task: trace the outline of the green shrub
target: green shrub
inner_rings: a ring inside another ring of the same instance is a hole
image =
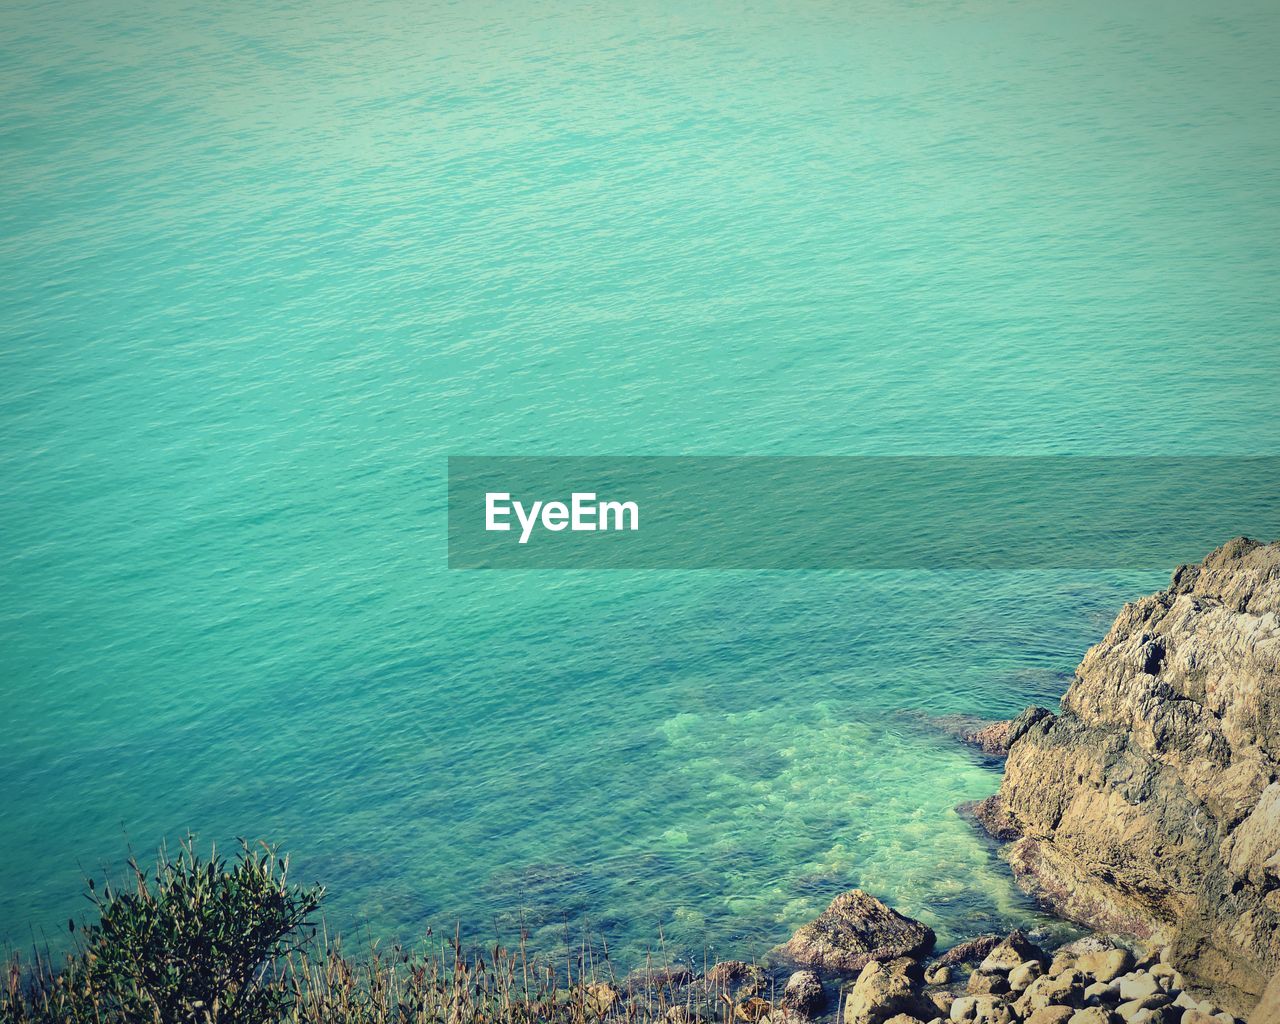
[[[288,883],[288,860],[264,844],[254,848],[243,842],[235,863],[229,866],[214,850],[206,861],[196,854],[193,837],[188,837],[175,858],[162,851],[151,877],[130,860],[133,878],[127,889],[88,887],[99,918],[85,929],[79,953],[69,958],[63,971],[37,970],[28,978],[14,965],[0,1008],[0,1019],[15,1021],[109,1021],[121,1024],[262,1024],[279,1018],[288,995],[274,968],[314,933],[309,919],[324,898],[323,886],[303,887]]]

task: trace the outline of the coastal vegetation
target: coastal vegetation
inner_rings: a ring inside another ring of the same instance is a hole
[[[201,857],[193,837],[188,837],[175,856],[162,849],[151,872],[130,859],[128,885],[85,883],[96,919],[80,927],[68,921],[74,948],[59,960],[46,952],[27,960],[16,954],[10,959],[0,996],[0,1022],[7,1024],[302,1024],[532,1024],[536,1021],[589,1024],[608,1016],[622,1023],[734,1020],[740,1008],[729,994],[736,972],[705,970],[711,981],[695,991],[685,984],[693,976],[689,968],[653,967],[633,972],[618,986],[607,951],[599,958],[585,942],[577,954],[555,961],[531,954],[523,945],[467,951],[457,937],[415,950],[394,946],[353,956],[317,925],[325,887],[290,883],[289,860],[270,845],[244,843],[231,863],[215,852]]]

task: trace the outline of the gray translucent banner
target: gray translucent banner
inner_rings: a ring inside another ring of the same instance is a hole
[[[1246,535],[1265,540],[1280,537],[1280,457],[457,457],[449,457],[449,566],[460,569],[606,568],[625,569],[1169,569],[1180,562],[1195,560],[1233,536]]]

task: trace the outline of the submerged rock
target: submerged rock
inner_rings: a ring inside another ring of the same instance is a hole
[[[801,965],[851,971],[859,970],[874,960],[885,961],[900,957],[915,957],[927,952],[935,943],[935,934],[927,925],[903,915],[861,890],[856,889],[839,895],[820,916],[810,923],[801,927],[779,951],[784,956]]]
[[[1159,947],[1172,943],[1172,957],[1230,1005],[1249,1010],[1280,965],[1280,703],[1280,545],[1236,539],[1209,555],[1202,564],[1179,568],[1168,589],[1125,606],[1104,639],[1086,654],[1057,715],[1033,715],[1012,741],[999,798],[974,815],[1000,838],[1017,837],[1006,853],[1019,881],[1064,917]],[[1157,1008],[1143,1008],[1147,1020],[1161,1016]]]
[[[981,800],[964,802],[955,807],[958,814],[975,822],[994,838],[1001,841],[1016,840],[1021,834],[1014,823],[1005,812],[999,793]]]

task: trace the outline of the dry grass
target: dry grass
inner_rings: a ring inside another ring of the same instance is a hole
[[[429,940],[416,950],[374,945],[359,956],[348,955],[341,941],[317,930],[310,920],[324,894],[322,887],[298,887],[288,881],[288,861],[269,846],[244,847],[231,865],[214,852],[202,859],[189,838],[175,857],[162,850],[155,869],[147,874],[130,861],[131,879],[121,888],[88,889],[99,918],[78,930],[76,948],[59,961],[47,954],[9,960],[0,996],[0,1022],[8,1024],[482,1024],[795,1024],[788,1012],[774,1005],[772,987],[759,970],[746,984],[740,976],[722,977],[705,962],[700,973],[683,968],[674,983],[661,966],[671,963],[661,938],[647,968],[619,981],[604,940],[583,939],[576,948],[552,958],[532,954],[522,939],[514,948],[465,949],[458,935],[447,941]]]

